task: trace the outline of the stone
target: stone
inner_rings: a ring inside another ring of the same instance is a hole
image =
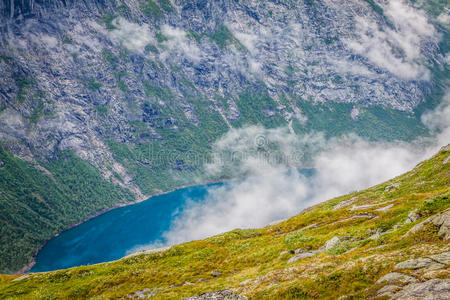
[[[392,296],[392,299],[397,299],[420,300],[437,300],[450,299],[450,279],[432,279],[427,281],[419,283],[413,283],[405,286],[403,289]]]
[[[357,199],[358,198],[355,197],[351,198],[352,199],[342,201],[334,206],[333,210],[337,210],[350,205],[354,203]]]
[[[415,270],[424,268],[429,269],[438,269],[444,267],[445,267],[445,265],[441,263],[439,263],[429,258],[416,258],[418,259],[413,259],[407,260],[397,264],[394,268],[394,270],[398,271],[399,270]]]
[[[343,253],[344,255],[352,252],[358,249],[358,247],[353,247],[355,248],[352,248]]]
[[[334,237],[327,241],[322,248],[326,251],[327,250],[334,248],[341,240],[339,237],[335,236]]]
[[[211,274],[213,277],[217,277],[222,275],[222,273],[220,271],[216,270],[215,270],[211,272]]]
[[[252,279],[248,279],[243,281],[239,284],[242,286],[245,286],[246,285],[252,281]]]
[[[444,240],[449,240],[450,238],[450,209],[448,209],[432,216],[420,223],[415,225],[414,227],[409,230],[407,234],[411,234],[419,232],[426,224],[434,224],[434,225],[439,227],[439,231],[438,234],[439,236],[443,236]]]
[[[294,254],[299,254],[304,253],[307,251],[304,249],[298,248],[300,249],[296,249],[294,252]]]
[[[292,250],[285,250],[287,251],[283,251],[280,253],[280,257],[281,256],[288,254],[293,254],[296,252]]]
[[[395,183],[391,185],[385,187],[385,192],[388,192],[393,190],[397,188],[399,185],[398,183]]]
[[[313,252],[308,252],[299,254],[294,256],[287,261],[287,263],[291,263],[301,259],[309,258],[315,256],[315,254],[319,251],[311,251]]]
[[[415,283],[419,281],[415,278],[411,276],[404,274],[396,272],[392,272],[385,275],[379,279],[378,279],[376,283],[385,283],[389,284],[402,283]]]
[[[434,261],[438,262],[445,265],[450,264],[450,251],[449,251],[429,256],[429,258],[433,260]]]
[[[402,289],[399,286],[395,285],[387,285],[383,287],[378,291],[377,296],[381,297],[384,296],[391,297],[398,291]]]
[[[212,292],[201,294],[199,295],[186,298],[183,298],[183,300],[247,300],[247,297],[238,295],[232,292],[231,290],[226,289],[224,290],[223,290]]]
[[[404,223],[405,224],[414,222],[420,219],[421,216],[418,214],[416,210],[412,211],[411,211],[408,216]]]
[[[384,207],[376,209],[375,211],[383,212],[394,206],[394,204],[389,204],[391,205],[388,205]]]
[[[156,294],[162,289],[160,288],[152,288],[154,289],[146,288],[142,289],[144,290],[139,290],[127,295],[127,298],[132,299],[147,299],[156,296]]]
[[[361,210],[371,208],[377,205],[373,204],[366,204],[368,205],[354,206],[350,209],[349,209],[350,211]]]

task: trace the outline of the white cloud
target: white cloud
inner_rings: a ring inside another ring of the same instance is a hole
[[[202,52],[196,44],[188,38],[187,34],[184,30],[167,25],[163,25],[161,29],[162,34],[168,39],[162,43],[166,50],[167,51],[162,52],[160,56],[164,61],[169,58],[172,59],[175,57],[184,57],[194,62],[199,62],[202,56]]]
[[[107,33],[111,40],[116,43],[122,45],[128,49],[128,50],[133,51],[140,53],[144,52],[146,46],[151,43],[154,44],[155,40],[154,36],[147,24],[141,24],[132,23],[121,17],[120,17],[113,20],[112,23],[116,28],[107,32]]]
[[[419,162],[431,156],[450,141],[450,93],[436,110],[424,115],[423,121],[435,134],[430,138],[420,138],[412,142],[369,142],[355,136],[348,136],[340,138],[326,139],[320,134],[300,136],[290,133],[287,128],[269,129],[257,126],[231,130],[214,144],[215,161],[205,166],[205,172],[210,176],[225,174],[238,178],[243,178],[209,190],[206,198],[200,202],[191,201],[181,215],[173,221],[171,229],[163,235],[163,239],[144,248],[174,244],[202,238],[237,228],[251,228],[264,226],[270,222],[298,214],[302,209],[325,200],[357,190],[363,189],[393,178],[411,169]],[[310,178],[298,172],[296,166],[301,165],[302,154],[313,154],[311,167],[316,170]],[[257,150],[266,149],[261,152]]]
[[[429,76],[429,72],[424,65],[424,58],[421,52],[421,44],[428,39],[433,39],[436,33],[434,27],[428,23],[426,16],[423,12],[415,9],[401,0],[392,0],[383,6],[384,14],[392,25],[392,28],[385,24],[379,25],[367,18],[361,17],[356,17],[356,32],[359,32],[359,38],[346,41],[349,48],[364,56],[372,63],[383,69],[385,69],[401,78],[409,80],[414,79],[420,79],[427,80]]]

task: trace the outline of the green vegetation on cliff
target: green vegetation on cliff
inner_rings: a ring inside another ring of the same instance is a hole
[[[120,188],[105,180],[93,166],[70,152],[60,153],[58,158],[40,165],[29,163],[15,157],[0,147],[0,209],[2,213],[0,217],[0,271],[5,272],[14,272],[31,262],[31,258],[42,245],[57,233],[66,229],[71,225],[85,220],[90,216],[119,203],[133,202],[136,198],[128,190]]]
[[[450,203],[449,199],[450,187],[450,147],[447,146],[431,159],[421,163],[408,173],[368,189],[333,199],[305,210],[298,215],[278,224],[259,229],[236,230],[198,241],[181,244],[164,250],[135,254],[114,262],[44,273],[37,273],[24,276],[2,276],[0,280],[0,297],[4,299],[44,299],[63,298],[84,299],[88,298],[105,299],[151,295],[156,299],[175,299],[228,288],[234,292],[255,299],[336,299],[343,295],[353,299],[366,299],[381,294],[381,288],[388,283],[394,286],[397,293],[405,293],[407,287],[403,279],[426,284],[431,280],[437,284],[448,277],[448,259],[450,227],[439,220],[448,218]],[[439,258],[436,263],[429,259],[416,269],[415,259],[406,264],[398,264],[405,260],[431,256]]]

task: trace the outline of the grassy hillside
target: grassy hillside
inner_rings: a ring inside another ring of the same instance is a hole
[[[121,188],[105,180],[93,166],[70,152],[60,153],[58,158],[41,165],[28,163],[12,155],[0,147],[0,209],[1,213],[0,218],[0,271],[5,272],[14,272],[31,262],[31,257],[41,246],[45,242],[57,233],[66,229],[71,225],[82,221],[92,215],[117,204],[134,201],[135,197],[130,191]]]
[[[449,251],[450,185],[450,147],[448,146],[430,159],[421,163],[413,170],[403,175],[368,189],[333,199],[305,210],[298,215],[278,224],[259,229],[236,230],[209,238],[174,246],[169,249],[130,256],[114,262],[45,273],[0,277],[0,299],[57,299],[64,298],[83,299],[88,298],[103,299],[127,297],[136,299],[141,295],[151,296],[155,299],[178,299],[207,292],[229,289],[238,294],[254,299],[296,299],[319,298],[336,299],[343,295],[356,299],[387,295],[391,293],[407,293],[412,284],[415,288],[434,283],[436,293],[440,283],[449,279]]]

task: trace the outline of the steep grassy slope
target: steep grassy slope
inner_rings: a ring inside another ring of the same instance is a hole
[[[176,299],[227,288],[253,299],[285,299],[322,298],[335,299],[344,294],[352,298],[365,298],[382,294],[381,288],[388,283],[393,290],[405,293],[410,285],[402,286],[406,283],[418,285],[434,283],[436,292],[440,283],[449,278],[449,255],[437,255],[450,250],[448,225],[450,200],[450,147],[448,146],[430,159],[421,163],[413,170],[403,175],[368,189],[333,199],[305,210],[298,215],[278,224],[259,229],[236,230],[209,238],[174,246],[169,249],[130,256],[114,262],[59,271],[18,276],[2,276],[0,282],[0,297],[6,299],[94,298],[99,299],[128,297],[132,298],[144,295],[152,296],[156,299]],[[405,260],[435,255],[433,261],[429,258],[420,260],[428,262],[419,266],[416,259],[402,264],[397,264]],[[435,217],[443,212],[447,214],[437,222]],[[430,217],[435,221],[422,223]]]
[[[356,0],[348,1],[298,0],[265,1],[231,0],[216,1],[122,0],[16,0],[0,1],[0,141],[14,160],[4,159],[6,164],[0,173],[0,226],[0,272],[15,272],[31,261],[31,256],[41,244],[57,232],[67,229],[69,225],[133,197],[153,194],[193,183],[211,154],[211,147],[228,129],[258,124],[268,128],[288,126],[297,134],[321,132],[330,137],[353,133],[370,140],[409,140],[429,134],[421,119],[425,110],[434,108],[440,103],[450,76],[445,58],[450,48],[448,27],[443,20],[447,0],[412,1],[416,7],[425,10],[436,34],[430,32],[416,37],[417,30],[403,25],[406,21],[388,5],[391,1]],[[362,44],[368,39],[371,45],[380,45],[383,55],[415,67],[423,62],[423,72],[430,73],[429,80],[402,74],[376,62],[350,44]],[[30,159],[48,169],[56,180],[30,167]],[[416,36],[405,44],[390,38],[390,31],[396,36]],[[62,151],[74,151],[70,161],[54,159]],[[129,187],[134,196],[106,182],[100,177],[119,185]],[[410,61],[407,49],[414,49],[418,56]],[[372,24],[366,35],[363,24]],[[413,17],[423,14],[414,9]],[[385,36],[380,42],[376,36]]]

